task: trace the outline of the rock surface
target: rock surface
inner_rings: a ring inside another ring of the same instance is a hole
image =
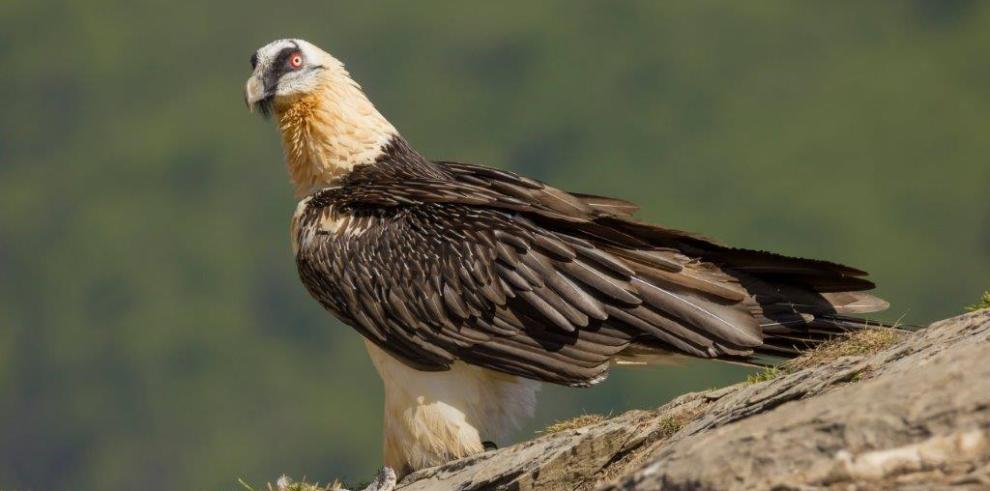
[[[990,489],[990,309],[943,321],[905,336],[876,351],[853,356],[804,361],[763,382],[741,384],[709,392],[687,394],[653,411],[632,411],[592,425],[543,436],[527,442],[414,473],[399,483],[399,491],[461,490],[716,490],[739,489],[809,490],[938,489]]]

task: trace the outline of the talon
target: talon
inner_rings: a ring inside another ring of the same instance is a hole
[[[498,445],[491,441],[483,441],[482,444],[485,451],[499,450],[498,449]]]

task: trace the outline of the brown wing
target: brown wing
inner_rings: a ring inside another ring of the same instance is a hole
[[[444,168],[446,179],[394,179],[371,168],[354,174],[346,186],[314,195],[299,221],[297,262],[303,282],[318,300],[381,347],[421,369],[445,369],[456,360],[545,381],[577,386],[591,384],[605,377],[610,359],[635,341],[698,357],[745,357],[762,351],[787,353],[765,343],[765,329],[784,342],[828,335],[838,327],[826,324],[810,329],[816,314],[840,312],[816,287],[845,292],[869,287],[860,272],[834,264],[721,247],[702,238],[633,221],[622,201],[570,194],[504,171],[453,163]],[[863,294],[845,293],[856,299],[863,304]]]

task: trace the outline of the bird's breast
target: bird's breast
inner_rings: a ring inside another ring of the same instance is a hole
[[[311,205],[313,197],[308,197],[299,203],[291,221],[290,234],[294,255],[299,256],[301,252],[312,250],[322,244],[328,244],[338,239],[356,238],[362,235],[372,227],[372,220],[368,217],[359,217],[345,210],[333,205],[326,205],[315,208]]]

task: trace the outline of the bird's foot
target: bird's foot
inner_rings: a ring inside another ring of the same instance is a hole
[[[392,491],[395,489],[397,482],[397,477],[394,471],[388,467],[383,467],[379,472],[374,481],[361,491]]]

